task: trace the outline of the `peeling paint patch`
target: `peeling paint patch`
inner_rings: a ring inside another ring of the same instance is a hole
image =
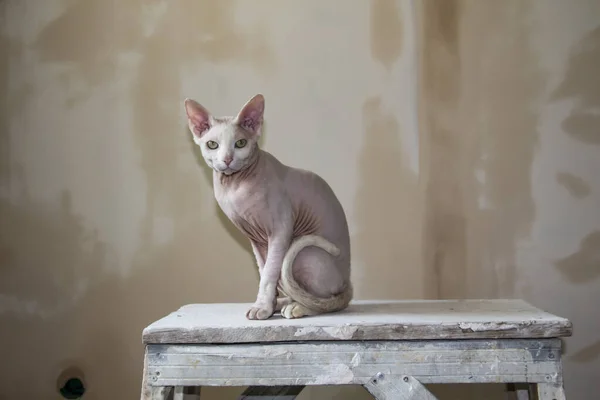
[[[515,324],[501,323],[459,323],[460,329],[473,331],[474,332],[482,331],[499,330],[507,330],[516,329],[519,327]]]
[[[340,340],[345,340],[352,339],[354,333],[358,330],[358,326],[354,326],[346,325],[348,326],[336,327],[317,327],[311,326],[307,327],[303,327],[297,330],[294,334],[295,337],[299,337],[324,332],[331,336],[333,338]]]
[[[354,333],[358,330],[358,326],[345,326],[341,327],[330,327],[322,328],[324,332],[328,333],[331,336],[337,339],[344,340],[352,339]]]
[[[303,327],[299,329],[294,333],[295,338],[296,337],[308,335],[315,333],[318,333],[320,329],[316,327]]]
[[[267,347],[264,352],[264,355],[267,357],[273,357],[288,356],[289,354],[290,353],[286,350],[280,349],[270,349]]]
[[[354,374],[351,369],[347,365],[343,364],[331,365],[323,369],[321,375],[320,373],[314,381],[310,382],[315,385],[324,385],[329,384],[334,381],[338,384],[349,384],[353,382],[354,378]]]

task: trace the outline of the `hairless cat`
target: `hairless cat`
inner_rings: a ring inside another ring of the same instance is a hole
[[[285,318],[297,318],[342,310],[347,307],[353,296],[353,289],[350,278],[350,242],[347,221],[343,208],[330,186],[316,173],[284,165],[269,153],[259,148],[258,140],[262,132],[265,99],[260,93],[246,103],[235,117],[215,117],[196,101],[185,99],[185,107],[194,142],[199,146],[206,162],[213,170],[214,195],[220,207],[230,220],[249,239],[258,265],[260,280],[256,301],[246,313],[248,319],[266,320],[279,310]]]

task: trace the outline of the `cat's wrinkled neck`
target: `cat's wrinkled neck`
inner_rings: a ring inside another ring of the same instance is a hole
[[[222,173],[218,173],[219,182],[224,186],[230,185],[247,180],[249,178],[255,174],[258,167],[260,163],[261,157],[261,151],[258,147],[253,155],[251,160],[247,166],[243,169],[231,175],[227,175]]]

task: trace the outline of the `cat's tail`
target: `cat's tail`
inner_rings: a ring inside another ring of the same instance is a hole
[[[335,257],[340,254],[340,250],[332,243],[320,236],[316,235],[305,235],[299,237],[293,241],[283,259],[281,275],[281,285],[284,293],[298,303],[311,310],[323,313],[338,311],[347,307],[353,296],[353,288],[349,282],[342,292],[333,296],[326,298],[317,297],[309,293],[303,288],[298,283],[293,277],[292,268],[294,260],[300,251],[306,247],[311,246],[319,247]]]

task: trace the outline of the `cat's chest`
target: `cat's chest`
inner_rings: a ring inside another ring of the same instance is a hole
[[[220,186],[215,188],[215,199],[223,211],[231,218],[238,216],[249,216],[261,213],[261,201],[263,198],[260,193],[254,192],[246,188],[229,188]]]
[[[268,234],[268,203],[266,200],[266,196],[259,191],[254,191],[243,188],[230,189],[229,188],[215,187],[215,198],[220,207],[231,221],[255,241],[262,241]]]

